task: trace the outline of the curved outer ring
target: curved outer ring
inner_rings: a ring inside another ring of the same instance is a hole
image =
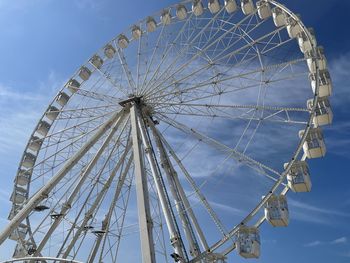
[[[236,226],[222,239],[210,247],[210,251],[214,251],[220,247],[234,236],[238,231],[240,226],[247,223],[260,211],[271,196],[276,192],[278,188],[285,179],[292,166],[301,152],[304,143],[313,123],[313,119],[317,105],[318,100],[319,82],[319,63],[317,58],[315,58],[316,72],[316,87],[313,102],[313,107],[311,110],[310,117],[304,134],[300,140],[299,144],[296,149],[291,160],[283,173],[282,173],[280,178],[271,189],[269,193],[265,196],[251,213],[242,220],[241,224]],[[315,56],[316,53],[316,47],[313,42],[310,34],[303,22],[293,12],[283,5],[274,0],[264,0],[267,2],[282,9],[288,15],[296,20],[306,35],[312,46],[312,51]],[[37,130],[40,122],[45,119],[45,116],[48,110],[55,102],[58,95],[66,89],[67,81],[63,87],[59,91],[48,106],[47,110],[43,114],[34,129],[22,155],[16,178],[19,175],[20,169],[32,137],[33,137]],[[96,52],[95,54],[101,52],[106,45],[115,43],[119,35],[118,35],[110,41]],[[265,221],[265,217],[261,217],[254,226],[258,227]],[[286,195],[289,189],[287,185],[281,192],[282,195]],[[26,220],[28,228],[28,233],[31,234],[29,216]],[[30,181],[27,186],[26,200],[29,197]],[[136,23],[134,23],[139,25],[146,22],[147,18],[145,18]],[[160,11],[151,16],[154,17],[160,17],[162,11]],[[191,0],[181,1],[181,4],[193,3]],[[164,9],[170,10],[179,4],[175,4]],[[80,66],[73,75],[72,78],[78,75]],[[200,256],[195,259],[198,259],[204,256],[207,252],[203,252]],[[24,240],[20,239],[19,242],[24,246]],[[83,65],[90,64],[88,59]],[[176,16],[172,16],[171,20],[177,19]],[[305,160],[306,156],[304,155],[300,160]],[[157,22],[157,28],[161,23],[162,22]],[[69,97],[75,96],[73,92]],[[33,237],[31,241],[35,244]],[[203,9],[208,9],[205,5]],[[95,70],[97,69],[93,69],[92,74]],[[130,41],[135,40],[131,38]],[[62,105],[61,109],[65,107]],[[220,8],[223,8],[222,4]],[[31,179],[31,174],[29,180]],[[191,262],[195,260],[194,258]],[[232,249],[234,249],[234,245]]]
[[[51,257],[27,257],[23,258],[14,259],[10,260],[0,262],[2,263],[8,263],[24,261],[33,260],[47,260],[55,262],[57,261],[60,262],[79,263],[83,263],[83,262],[70,259],[55,258]]]

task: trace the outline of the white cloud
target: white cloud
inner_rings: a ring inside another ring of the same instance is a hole
[[[0,102],[4,100],[8,101],[6,102],[13,101],[37,101],[43,99],[43,97],[44,96],[33,93],[27,93],[19,92],[10,87],[5,86],[0,84]]]
[[[318,240],[314,241],[313,241],[304,245],[304,247],[314,247],[319,246],[323,244],[324,243]]]
[[[289,198],[288,202],[291,212],[291,218],[295,220],[312,223],[324,225],[330,225],[334,224],[334,216],[339,217],[350,218],[350,213],[348,213],[336,210],[329,209],[326,207],[320,207],[313,205],[308,204]]]
[[[0,116],[0,123],[1,127],[0,132],[0,153],[6,153],[11,156],[14,153],[18,154],[19,149],[23,149],[36,123],[52,98],[57,89],[62,83],[62,81],[58,79],[55,73],[51,71],[47,78],[37,84],[37,88],[31,89],[33,91],[22,91],[16,87],[11,87],[0,84],[0,105],[1,109]]]
[[[17,11],[22,10],[26,11],[30,7],[37,6],[35,5],[47,3],[51,1],[52,0],[29,0],[31,1],[25,0],[18,0],[14,1],[0,0],[0,7],[1,13],[5,11]]]
[[[327,148],[334,154],[339,155],[345,158],[350,158],[349,151],[350,147],[349,132],[350,125],[347,117],[350,109],[349,105],[350,91],[348,83],[350,82],[350,76],[348,70],[350,67],[350,53],[346,53],[336,59],[332,60],[329,64],[331,74],[333,82],[334,93],[331,99],[331,103],[333,107],[333,111],[335,112],[335,120],[332,126],[330,126],[329,131],[330,136],[326,137]]]
[[[304,244],[304,247],[317,247],[323,245],[333,245],[346,244],[348,241],[347,237],[340,237],[340,238],[330,241],[323,241],[317,240]]]
[[[0,203],[9,203],[10,193],[10,192],[4,189],[0,189]]]
[[[261,243],[265,244],[276,245],[277,242],[279,242],[275,239],[261,239]]]
[[[344,244],[348,242],[348,241],[347,237],[341,237],[339,238],[334,240],[329,243],[331,244],[335,244],[333,245],[340,244]]]
[[[336,104],[339,109],[343,109],[349,106],[347,104],[343,104],[343,102],[348,101],[349,96],[350,92],[348,86],[348,82],[350,78],[348,70],[350,66],[350,52],[345,54],[344,54],[339,57],[338,58],[331,61],[329,66],[334,86],[334,93],[333,100],[334,104]]]
[[[346,217],[350,217],[350,213],[346,213],[341,211],[333,210],[323,207],[319,207],[301,202],[293,199],[289,198],[289,205],[293,207],[294,208],[299,208],[304,210],[304,211],[327,215],[333,215]]]
[[[73,0],[74,4],[80,9],[88,9],[93,10],[100,9],[102,7],[103,3],[103,1],[87,0]]]
[[[210,201],[210,205],[215,209],[220,210],[231,215],[239,215],[243,216],[244,215],[244,211],[240,209],[235,208],[228,205],[224,204],[218,202]]]

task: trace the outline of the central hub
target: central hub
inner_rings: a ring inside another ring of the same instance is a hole
[[[130,104],[138,104],[138,105],[142,104],[142,96],[138,96],[130,95],[128,99],[120,101],[119,104],[123,107],[124,107]]]
[[[130,95],[128,99],[123,100],[118,103],[123,107],[135,105],[139,108],[144,116],[148,116],[152,117],[153,113],[153,109],[151,106],[144,103],[143,96],[136,96],[132,94],[133,95]]]

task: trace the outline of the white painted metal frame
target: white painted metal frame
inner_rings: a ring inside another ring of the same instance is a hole
[[[60,120],[79,119],[84,120],[76,125],[62,127],[60,130],[42,137],[49,142],[39,150],[44,151],[64,140],[80,143],[80,148],[67,160],[62,161],[63,165],[39,191],[29,198],[29,184],[27,188],[27,201],[12,219],[9,224],[0,234],[0,246],[22,222],[27,221],[30,239],[34,242],[29,216],[41,202],[45,201],[64,178],[95,145],[99,145],[97,151],[82,173],[79,180],[74,181],[74,187],[61,209],[60,215],[56,218],[30,259],[35,260],[40,254],[55,230],[71,207],[86,179],[92,180],[90,173],[107,148],[113,143],[123,144],[124,150],[121,157],[91,204],[81,224],[77,229],[67,247],[62,246],[57,256],[68,257],[80,238],[88,222],[93,216],[111,185],[120,167],[124,165],[111,206],[103,222],[104,230],[108,231],[114,207],[117,201],[133,160],[134,167],[142,258],[143,262],[156,262],[156,256],[148,184],[146,158],[150,170],[174,251],[173,257],[182,262],[198,262],[213,256],[213,252],[226,257],[235,247],[234,239],[241,224],[250,224],[258,227],[265,221],[264,216],[253,223],[254,218],[273,194],[287,194],[288,188],[284,183],[287,174],[293,164],[301,155],[302,147],[312,126],[319,95],[319,66],[316,58],[316,87],[312,109],[265,105],[263,97],[263,75],[265,71],[289,67],[307,60],[297,59],[273,65],[265,66],[261,57],[293,40],[282,40],[280,34],[286,27],[280,27],[256,39],[251,37],[251,33],[265,23],[265,19],[254,21],[257,16],[256,12],[246,16],[239,22],[231,25],[230,29],[225,29],[226,21],[216,24],[225,11],[223,7],[210,18],[194,17],[192,11],[179,29],[173,41],[181,40],[189,26],[192,19],[198,22],[208,20],[207,24],[192,36],[188,37],[190,42],[180,48],[170,64],[164,64],[171,55],[173,46],[169,45],[161,51],[160,46],[169,34],[166,24],[157,23],[159,34],[156,38],[157,45],[152,51],[142,79],[141,70],[142,58],[141,54],[147,32],[143,31],[138,41],[137,70],[135,81],[125,52],[117,45],[117,37],[110,42],[116,50],[116,58],[105,64],[106,68],[96,68],[90,61],[86,66],[92,73],[96,71],[105,84],[92,84],[91,90],[83,85],[68,96],[80,96],[86,100],[102,101],[104,104],[88,107],[77,106],[73,109],[59,108],[48,124],[54,126]],[[239,224],[228,230],[224,226],[175,152],[162,134],[154,124],[154,118],[204,143],[221,151],[230,157],[254,169],[274,182],[270,190],[256,207]],[[305,131],[285,171],[281,173],[245,153],[252,140],[263,121],[279,122],[294,125],[306,126]],[[253,122],[257,123],[243,152],[227,146],[218,141],[174,119],[177,115],[192,117],[249,120],[241,139]],[[170,158],[174,160],[223,237],[214,244],[209,245],[189,202]],[[243,66],[248,62],[257,59],[261,67],[226,77],[218,75],[214,82],[211,77],[193,83],[180,91],[175,89],[171,91],[172,87],[180,82],[190,81],[192,76],[210,70],[218,71],[221,60],[236,58],[236,67]],[[202,101],[235,92],[256,88],[259,94],[256,104],[236,104],[206,103]],[[157,159],[155,149],[159,151],[159,157],[187,240],[192,259],[188,259],[186,248],[182,239]],[[247,86],[225,87],[226,82],[236,79],[248,79],[256,73],[261,73],[261,82]],[[273,0],[265,0],[270,4],[279,8],[298,23],[309,40],[313,38],[299,18],[283,5]],[[207,45],[191,53],[186,61],[181,61],[182,56],[189,52],[189,48],[203,37],[207,32],[224,31],[220,36],[210,32]],[[103,233],[97,237],[87,262],[93,262],[107,234]],[[221,51],[217,48],[218,44],[231,34],[240,36]],[[111,85],[117,94],[122,93],[122,98],[102,92],[104,85]],[[310,114],[308,121],[290,118],[293,113],[305,113]],[[122,137],[128,125],[131,126],[132,145]],[[121,100],[128,96],[140,96],[124,105],[116,105]],[[189,66],[199,58],[209,62],[194,68]],[[119,70],[118,80],[112,78],[107,69]],[[152,69],[158,51],[162,53],[163,58]],[[245,43],[237,49],[229,50],[239,40]],[[275,80],[275,82],[293,80],[294,75]],[[94,183],[93,188],[98,186],[104,166]],[[58,150],[63,152],[73,150],[70,145]],[[310,41],[313,53],[317,54],[315,43]],[[152,132],[156,148],[152,144],[148,130]],[[237,110],[237,115],[228,114],[226,110]],[[114,154],[113,149],[109,154],[105,166]],[[273,45],[273,39],[276,35],[281,40]],[[215,56],[211,58],[207,53],[214,49]],[[40,257],[45,260],[64,260],[56,258]],[[38,164],[26,170],[32,173]],[[31,176],[29,180],[34,181],[41,178]],[[89,124],[97,125],[94,129],[89,130]],[[233,241],[226,249],[222,249],[229,241]],[[64,138],[64,134],[70,133],[72,137]],[[18,240],[19,244],[25,245],[25,240]],[[256,46],[262,43],[266,43],[261,49]],[[117,131],[121,131],[118,138],[114,138]],[[30,138],[37,133],[38,125]],[[125,120],[130,113],[130,123]],[[176,22],[176,18],[172,17],[170,22]],[[45,113],[41,119],[47,121]],[[131,146],[134,153],[129,154]],[[104,137],[102,144],[97,143]],[[189,0],[181,4],[190,4]],[[49,112],[54,101],[48,107]],[[78,79],[78,72],[73,76]],[[128,86],[123,88],[122,82]],[[307,159],[304,154],[301,159]],[[284,190],[278,190],[284,185]],[[5,262],[14,262],[18,259]]]

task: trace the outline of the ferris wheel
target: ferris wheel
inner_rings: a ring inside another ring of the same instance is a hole
[[[234,250],[243,258],[258,258],[260,254],[260,238],[259,227],[266,221],[274,227],[288,226],[289,212],[286,195],[289,191],[308,192],[312,189],[307,160],[324,156],[326,152],[321,126],[331,123],[333,117],[329,101],[333,88],[323,48],[317,44],[314,30],[306,27],[299,16],[275,0],[224,0],[193,0],[173,5],[132,25],[129,29],[115,37],[83,64],[53,99],[34,130],[23,154],[15,179],[9,223],[0,234],[0,244],[12,240],[16,243],[12,261],[48,262],[226,262]]]

